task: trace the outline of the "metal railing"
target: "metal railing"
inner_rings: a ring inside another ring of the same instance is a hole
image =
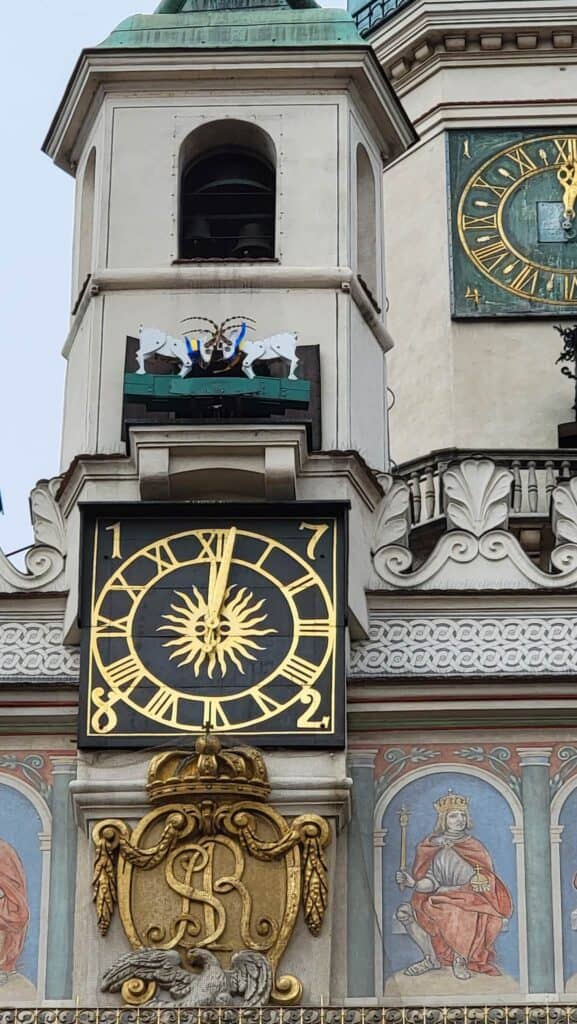
[[[431,523],[444,516],[444,501],[442,476],[449,466],[466,458],[489,457],[496,465],[508,468],[513,474],[511,517],[538,518],[549,517],[551,494],[556,484],[577,474],[577,451],[549,450],[477,450],[447,449],[431,453],[429,456],[404,463],[394,470],[394,476],[403,479],[409,486],[411,493],[412,527]]]
[[[369,2],[351,14],[359,32],[362,36],[366,36],[390,18],[399,9],[407,5],[412,0],[369,0]]]

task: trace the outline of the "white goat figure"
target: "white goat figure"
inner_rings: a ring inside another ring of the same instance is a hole
[[[281,333],[259,340],[251,340],[246,337],[246,325],[234,341],[225,336],[221,336],[220,347],[225,360],[232,361],[236,355],[242,358],[241,369],[249,379],[254,379],[256,375],[253,368],[254,362],[271,361],[280,358],[290,363],[288,379],[297,380],[295,371],[299,361],[296,352],[298,337],[296,333],[289,332]]]
[[[139,331],[139,347],[136,353],[138,365],[137,374],[146,374],[145,359],[154,354],[178,359],[181,364],[179,372],[179,377],[185,377],[196,362],[207,364],[210,359],[210,352],[207,348],[208,341],[199,337],[195,338],[190,338],[184,335],[180,337],[171,336],[166,332],[156,328],[140,326]]]

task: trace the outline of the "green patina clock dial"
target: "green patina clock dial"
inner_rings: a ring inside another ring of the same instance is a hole
[[[455,317],[483,317],[499,315],[577,315],[577,132],[562,131],[455,131],[448,134],[452,252],[452,312]]]

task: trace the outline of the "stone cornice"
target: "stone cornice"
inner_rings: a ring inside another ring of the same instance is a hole
[[[129,88],[132,94],[157,95],[166,89],[174,99],[175,91],[188,95],[218,83],[222,87],[223,78],[234,79],[234,89],[250,87],[269,95],[274,86],[280,91],[334,90],[344,93],[354,84],[381,140],[381,148],[388,158],[393,159],[416,139],[413,129],[370,48],[366,47],[282,48],[275,49],[215,50],[126,51],[85,50],[77,63],[42,148],[60,168],[75,174],[78,143],[87,121],[95,116],[106,94]]]
[[[381,63],[401,97],[441,67],[457,67],[470,64],[489,66],[520,62],[529,64],[577,60],[577,52],[574,48],[577,37],[577,5],[573,0],[557,3],[535,0],[504,4],[495,0],[484,2],[477,0],[441,0],[415,0],[370,34],[369,39]]]

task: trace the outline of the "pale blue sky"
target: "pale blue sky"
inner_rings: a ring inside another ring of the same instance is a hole
[[[73,180],[57,168],[39,150],[81,48],[99,43],[120,20],[136,11],[151,13],[157,0],[27,0],[26,4],[4,0],[1,16],[3,52],[0,68],[0,94],[2,106],[3,145],[0,166],[0,222],[2,226],[0,313],[0,485],[5,512],[0,518],[0,547],[7,553],[31,543],[28,507],[29,490],[39,478],[54,476],[59,470],[59,435],[65,364],[60,354],[66,334],[70,304],[70,259],[73,206]],[[346,7],[345,0],[332,0],[323,6]]]

